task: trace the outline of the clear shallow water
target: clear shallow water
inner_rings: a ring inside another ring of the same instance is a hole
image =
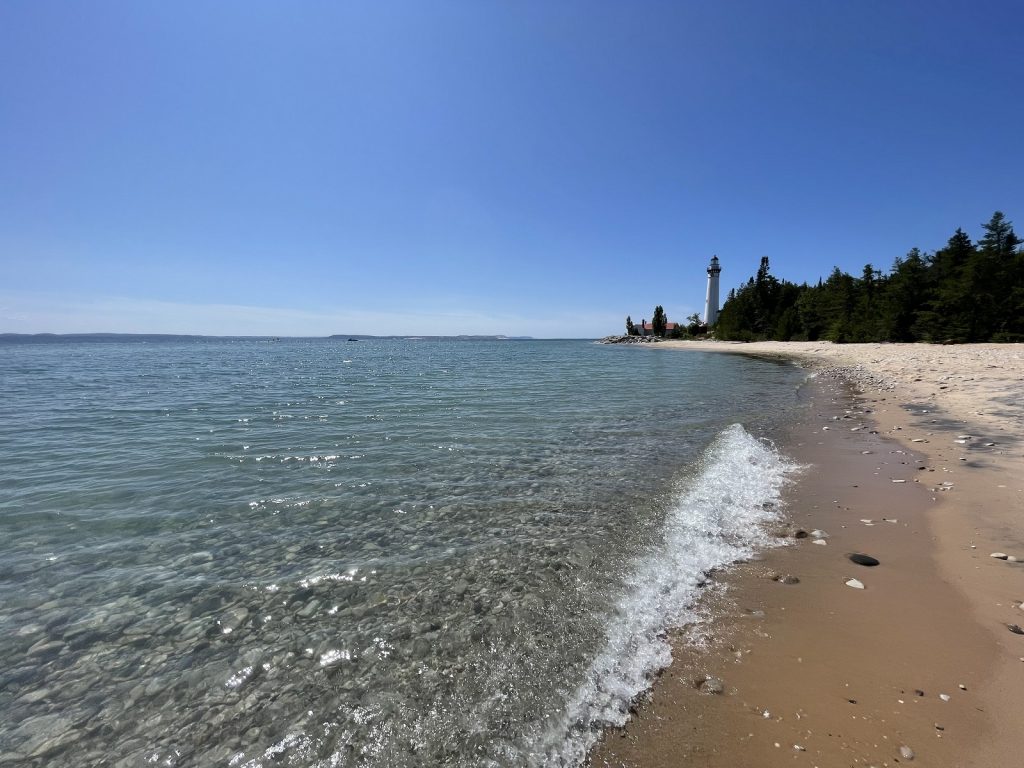
[[[788,465],[756,435],[769,434],[793,411],[803,374],[793,367],[734,356],[560,342],[286,340],[216,342],[1,344],[0,354],[0,757],[42,765],[551,766],[578,764],[602,727],[623,722],[629,701],[668,660],[664,629],[686,621],[704,573],[768,543],[761,526],[774,517]]]

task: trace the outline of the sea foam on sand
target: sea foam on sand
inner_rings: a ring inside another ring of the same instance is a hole
[[[695,476],[680,489],[680,494],[664,522],[662,540],[658,547],[637,561],[608,618],[605,644],[592,663],[582,683],[568,695],[563,709],[551,722],[530,764],[548,766],[580,765],[604,728],[622,726],[628,720],[630,702],[651,684],[652,676],[671,663],[671,648],[665,632],[697,618],[691,609],[708,572],[749,556],[755,548],[773,543],[764,526],[780,517],[780,490],[797,467],[764,441],[756,439],[736,423],[722,431],[705,453]]]

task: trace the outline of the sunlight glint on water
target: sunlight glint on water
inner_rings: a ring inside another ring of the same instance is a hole
[[[755,436],[772,434],[795,408],[802,372],[789,366],[731,356],[555,342],[212,340],[191,342],[3,344],[0,348],[0,658],[7,673],[0,694],[0,751],[40,765],[464,765],[576,765],[600,727],[620,721],[629,701],[665,661],[664,626],[685,621],[703,573],[765,544],[759,525],[771,518],[788,465]]]

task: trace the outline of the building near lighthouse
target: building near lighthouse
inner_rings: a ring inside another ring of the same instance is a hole
[[[708,280],[704,316],[704,322],[706,326],[711,327],[716,323],[719,313],[719,277],[721,270],[717,256],[713,256],[707,269]]]

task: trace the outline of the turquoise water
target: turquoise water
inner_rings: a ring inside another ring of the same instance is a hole
[[[624,721],[629,703],[668,660],[665,628],[686,622],[705,573],[769,543],[762,526],[778,514],[778,494],[790,467],[765,441],[795,412],[803,373],[791,366],[733,356],[564,341],[345,341],[326,340],[0,343],[0,713],[0,758],[47,766],[125,765],[464,766],[577,765],[602,728]]]

